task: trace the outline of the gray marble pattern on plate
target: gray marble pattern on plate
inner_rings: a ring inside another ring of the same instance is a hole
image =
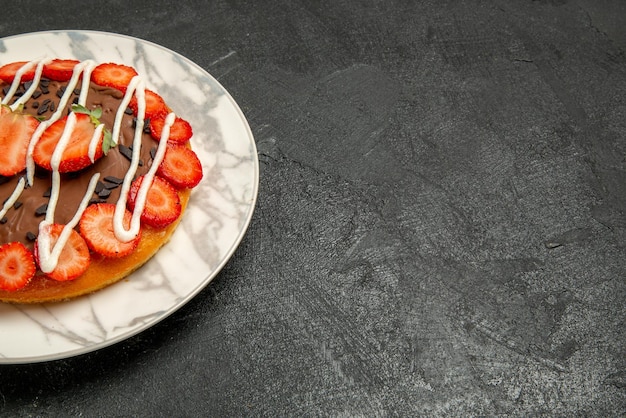
[[[253,213],[258,187],[258,161],[254,141],[246,120],[236,103],[220,84],[200,67],[175,52],[143,40],[109,33],[85,31],[55,31],[20,35],[0,40],[0,66],[9,62],[48,58],[92,59],[98,62],[115,62],[133,66],[146,81],[147,87],[158,92],[176,113],[190,122],[194,130],[192,145],[203,164],[204,178],[193,193],[183,219],[171,240],[147,264],[123,281],[90,295],[67,302],[41,305],[22,305],[0,304],[0,363],[22,363],[51,360],[89,352],[122,340],[138,333],[168,316],[205,287],[231,256],[244,234]]]

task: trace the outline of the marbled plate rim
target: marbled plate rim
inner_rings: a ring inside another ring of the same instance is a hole
[[[0,364],[21,364],[42,362],[63,359],[89,353],[118,343],[138,334],[155,325],[171,315],[187,303],[209,284],[230,259],[241,242],[251,221],[258,195],[259,181],[259,165],[254,137],[247,121],[241,109],[229,93],[218,81],[199,65],[178,53],[158,44],[142,39],[127,35],[101,31],[85,30],[51,30],[18,34],[1,38],[0,42],[5,42],[28,36],[44,36],[68,34],[73,34],[96,37],[105,37],[111,40],[120,39],[136,42],[144,46],[157,49],[194,68],[210,81],[211,85],[219,90],[219,94],[227,100],[227,104],[238,117],[247,140],[252,164],[251,178],[249,204],[245,214],[245,219],[241,219],[241,227],[237,233],[230,237],[230,245],[217,265],[206,273],[203,277],[199,277],[195,287],[171,306],[148,321],[141,323],[125,332],[114,337],[93,344],[70,350],[61,350],[38,355],[9,357],[0,355]]]

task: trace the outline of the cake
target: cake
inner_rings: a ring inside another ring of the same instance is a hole
[[[181,219],[193,189],[202,179],[202,166],[189,141],[193,134],[190,124],[172,110],[158,93],[146,87],[145,81],[134,68],[118,63],[96,63],[90,60],[48,59],[10,63],[0,67],[0,197],[4,200],[0,210],[0,302],[35,303],[63,301],[96,291],[123,279],[146,262],[168,241]]]

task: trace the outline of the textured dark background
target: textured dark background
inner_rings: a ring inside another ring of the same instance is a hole
[[[45,416],[436,416],[509,415],[614,416],[626,414],[625,294],[626,290],[626,2],[618,0],[468,1],[286,1],[104,2],[66,1],[53,10],[48,2],[3,2],[0,36],[50,29],[86,29],[116,32],[152,41],[183,54],[213,74],[243,108],[256,138],[261,166],[259,201],[249,231],[235,256],[206,290],[170,318],[138,336],[95,353],[49,363],[0,367],[0,415]]]

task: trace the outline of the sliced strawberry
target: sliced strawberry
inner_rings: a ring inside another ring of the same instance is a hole
[[[17,290],[27,285],[29,281],[33,278],[36,272],[36,268],[33,255],[21,242],[11,242],[0,246],[0,289],[11,291]]]
[[[111,87],[119,90],[125,92],[130,81],[138,74],[134,68],[125,65],[113,63],[103,63],[94,68],[91,75],[91,81],[100,86]]]
[[[0,175],[7,176],[15,175],[26,168],[26,161],[28,146],[32,136],[39,123],[35,117],[22,113],[19,111],[12,112],[8,106],[1,106],[0,115]]]
[[[89,145],[95,131],[95,127],[90,116],[84,113],[75,113],[77,119],[70,139],[62,155],[59,171],[63,173],[77,171],[82,169],[91,165],[92,161],[89,157]],[[33,158],[37,165],[48,170],[52,170],[51,163],[52,154],[63,133],[67,120],[67,116],[51,124],[44,132],[34,149]],[[100,135],[99,143],[96,147],[95,157],[94,161],[102,157],[103,153],[102,147],[103,135]]]
[[[68,81],[72,77],[74,68],[81,61],[70,59],[55,59],[50,62],[44,65],[43,72],[43,77],[47,78],[51,80],[60,81]]]
[[[174,122],[170,129],[170,133],[168,138],[168,142],[175,143],[184,143],[190,139],[193,134],[191,126],[187,121],[179,117],[176,117]],[[161,139],[163,129],[165,125],[165,117],[161,117],[150,121],[150,131],[152,136],[156,141]]]
[[[201,180],[203,175],[202,170],[202,165],[195,152],[185,145],[168,145],[163,160],[157,170],[157,174],[170,182],[174,187],[179,189],[195,187]]]
[[[181,215],[181,205],[179,196],[176,190],[168,181],[157,176],[155,176],[152,184],[148,192],[145,206],[140,219],[146,224],[158,228],[164,227],[175,221]],[[132,183],[128,198],[128,205],[131,211],[134,209],[138,192],[144,177],[140,176]]]
[[[158,94],[150,90],[146,89],[145,92],[145,99],[146,103],[145,112],[145,119],[154,119],[166,116],[170,111],[165,102],[163,98]],[[138,103],[136,95],[134,95],[129,103],[129,106],[133,111],[136,116],[138,113]]]
[[[18,70],[24,65],[28,63],[27,61],[16,62],[10,63],[0,67],[0,79],[7,83],[12,83]],[[35,66],[29,70],[25,72],[22,76],[20,81],[23,82],[30,81],[34,79],[35,71]]]
[[[133,252],[137,246],[141,237],[141,233],[133,240],[126,242],[122,242],[117,239],[114,233],[113,226],[113,218],[116,205],[108,203],[101,203],[89,205],[82,215],[79,225],[81,234],[91,250],[106,257],[123,257]],[[129,228],[132,215],[127,209],[124,214],[123,223],[125,228]]]
[[[57,281],[67,281],[76,279],[86,271],[90,263],[90,256],[89,249],[85,241],[76,230],[72,230],[68,240],[60,254],[57,265],[53,271],[49,273],[45,273],[46,276]],[[53,224],[45,227],[50,234],[51,247],[53,248],[62,232],[64,225],[58,224]],[[36,241],[34,254],[36,262],[39,264],[38,242]]]

